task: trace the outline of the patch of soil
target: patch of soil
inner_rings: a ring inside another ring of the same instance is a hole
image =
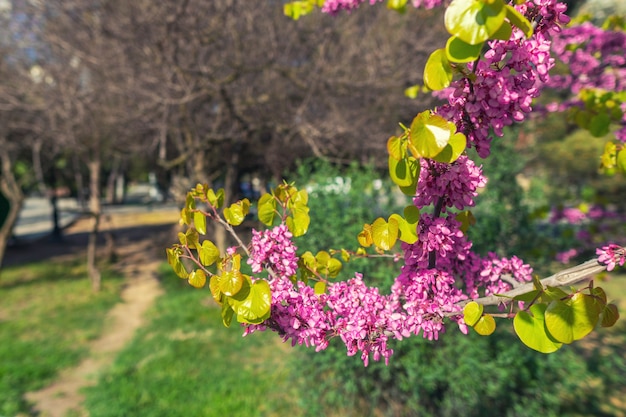
[[[114,266],[125,276],[125,284],[121,294],[122,301],[111,309],[105,318],[106,326],[102,336],[89,344],[89,356],[75,367],[62,371],[55,382],[41,390],[26,394],[26,399],[34,404],[33,414],[43,417],[65,417],[70,410],[75,416],[88,416],[82,405],[84,397],[81,393],[82,388],[96,384],[99,372],[110,365],[124,345],[130,341],[135,332],[144,323],[144,314],[162,292],[157,275],[157,269],[165,259],[164,248],[170,245],[175,239],[177,213],[167,213],[165,221],[142,224],[140,218],[134,214],[132,223],[128,223],[124,215],[110,215],[109,226],[104,224],[105,231],[113,234],[115,241],[115,254],[117,261]],[[52,262],[60,256],[73,256],[84,251],[87,233],[90,221],[82,218],[67,231],[62,244],[45,241],[36,242],[36,250],[27,250],[23,248],[26,255],[36,253],[38,258],[48,259]],[[10,256],[11,262],[16,262],[16,257]]]

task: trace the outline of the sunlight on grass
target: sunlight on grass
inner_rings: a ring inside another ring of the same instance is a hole
[[[218,309],[208,301],[210,297],[208,290],[195,290],[168,271],[163,279],[167,293],[159,299],[148,315],[148,323],[120,355],[111,370],[102,376],[97,386],[86,389],[87,399],[86,404],[92,417],[141,415],[146,417],[157,416],[291,416],[302,415],[296,401],[302,393],[297,393],[292,383],[294,372],[287,357],[298,352],[282,344],[276,334],[262,333],[241,338],[242,330],[235,324],[229,329],[223,327]]]
[[[97,294],[92,293],[82,260],[55,262],[40,262],[3,269],[0,281],[0,365],[0,415],[12,415],[29,410],[23,398],[24,393],[41,388],[51,381],[61,369],[77,364],[87,354],[87,343],[101,333],[104,315],[119,299],[121,279],[108,273],[103,273],[103,290]]]

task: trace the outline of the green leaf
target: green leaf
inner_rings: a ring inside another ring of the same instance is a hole
[[[457,214],[454,218],[461,223],[461,225],[460,230],[464,233],[466,233],[470,226],[474,225],[476,223],[476,219],[473,214],[470,210],[466,210]]]
[[[183,223],[181,224],[189,225],[191,222],[191,212],[186,208],[182,208],[180,214],[180,221]]]
[[[260,324],[270,316],[271,304],[271,290],[267,281],[261,280],[251,283],[249,276],[245,278],[241,291],[234,296],[228,298],[229,303],[237,315],[238,321],[243,323]]]
[[[592,135],[596,137],[601,137],[606,135],[609,133],[610,121],[610,116],[606,113],[602,113],[592,116],[589,125],[589,130]]]
[[[616,162],[616,166],[619,171],[624,174],[626,174],[626,148],[621,149],[617,154]]]
[[[206,234],[206,219],[205,215],[201,212],[199,211],[195,211],[193,215],[194,225],[197,232],[203,235]]]
[[[240,225],[244,220],[249,211],[250,204],[248,199],[244,199],[235,203],[234,203],[229,207],[224,209],[224,217],[228,223],[234,226]]]
[[[234,310],[232,308],[228,303],[224,303],[222,306],[221,311],[221,315],[223,323],[225,327],[230,327],[231,321],[232,323],[232,318],[234,314]]]
[[[537,297],[543,292],[541,292],[537,290],[533,290],[527,293],[518,295],[514,297],[513,298],[514,301],[520,301],[525,303],[529,303],[537,299]]]
[[[212,275],[209,281],[209,288],[214,299],[218,304],[222,304],[223,300],[222,299],[222,294],[220,290],[219,289],[219,285],[220,277],[216,275]]]
[[[293,235],[294,237],[298,237],[304,235],[308,230],[310,223],[310,217],[308,213],[309,209],[305,206],[306,207],[299,207],[292,211],[292,216],[287,217],[286,222],[285,222],[289,230]]]
[[[303,0],[299,1],[292,1],[285,4],[283,10],[285,15],[293,19],[293,20],[297,20],[301,17],[306,15],[312,12],[313,8],[313,4],[310,1]]]
[[[468,44],[456,36],[452,36],[447,41],[445,50],[447,59],[451,62],[462,63],[472,62],[478,59],[481,54],[484,43],[479,43],[475,45]]]
[[[444,18],[445,26],[449,33],[459,38],[468,44],[475,45],[486,41],[496,33],[504,21],[507,14],[507,10],[502,0],[492,0],[488,1],[478,0],[453,0],[446,10]]]
[[[409,137],[410,144],[409,148],[416,158],[422,157],[429,158],[433,158],[443,150],[456,132],[456,127],[454,123],[447,121],[443,117],[433,114],[428,110],[417,115],[412,122]]]
[[[191,193],[187,193],[185,203],[185,208],[189,211],[194,210],[196,207],[195,200],[192,194]]]
[[[479,304],[474,301],[472,301],[465,305],[463,311],[463,315],[465,323],[469,326],[473,327],[478,321],[482,317],[484,306]]]
[[[507,41],[510,40],[512,33],[512,29],[511,24],[505,21],[503,23],[497,31],[492,35],[490,39]]]
[[[201,270],[196,270],[191,272],[188,276],[188,280],[189,284],[196,288],[201,288],[205,285],[206,281],[206,274]]]
[[[326,283],[322,281],[318,281],[314,286],[314,291],[316,295],[324,294],[326,290]]]
[[[519,12],[511,5],[505,5],[506,13],[506,17],[512,25],[520,29],[528,39],[532,36],[533,32],[533,28],[531,23]]]
[[[220,292],[227,296],[235,296],[242,288],[244,280],[245,282],[244,275],[238,270],[234,270],[230,271],[223,271],[219,279],[219,288]]]
[[[198,253],[201,263],[205,266],[209,266],[213,264],[219,260],[220,254],[219,250],[214,243],[208,240],[204,240],[202,244],[198,249]]]
[[[496,325],[494,318],[490,314],[486,314],[479,318],[478,322],[473,326],[474,330],[479,334],[483,336],[487,336],[492,334],[495,331]]]
[[[341,271],[343,267],[342,262],[335,258],[331,258],[327,264],[328,274],[329,277],[334,278],[338,276]]]
[[[515,332],[523,343],[530,348],[543,353],[551,353],[559,349],[563,344],[555,340],[546,332],[545,323],[545,316],[546,304],[536,304],[530,307],[530,313],[525,311],[521,311],[516,314],[513,322]]]
[[[619,314],[617,306],[614,304],[607,304],[604,309],[602,313],[602,317],[601,324],[602,327],[612,327],[616,323],[619,318]]]
[[[189,228],[185,233],[185,237],[186,245],[191,249],[196,249],[199,245],[199,235],[196,229],[192,228]]]
[[[372,226],[368,224],[365,224],[362,231],[358,234],[357,239],[359,243],[362,247],[367,247],[371,246],[374,242],[372,236]]]
[[[401,160],[405,157],[406,153],[405,147],[403,146],[403,142],[399,137],[393,136],[388,139],[387,144],[387,148],[389,156],[397,160]]]
[[[174,248],[168,248],[166,250],[168,262],[174,271],[176,275],[182,279],[187,279],[188,273],[180,259],[180,251]]]
[[[207,199],[210,204],[216,209],[219,209],[224,203],[225,194],[223,188],[220,188],[216,194],[213,189],[209,189],[207,192]]]
[[[379,248],[386,251],[390,250],[396,243],[398,236],[399,229],[398,222],[394,219],[390,218],[389,222],[386,222],[383,218],[378,218],[372,225],[372,238],[375,245]]]
[[[451,163],[455,161],[462,155],[465,150],[466,146],[466,136],[462,133],[458,132],[453,135],[448,143],[440,153],[436,155],[433,159],[438,162],[447,163]]]
[[[387,4],[387,8],[393,10],[398,11],[396,12],[402,13],[406,12],[406,6],[408,2],[408,0],[388,0]]]
[[[414,85],[410,87],[409,87],[404,90],[404,95],[409,98],[411,99],[415,99],[418,97],[420,90],[420,86],[418,85]]]
[[[407,156],[399,160],[395,159],[393,156],[389,156],[388,160],[389,172],[391,178],[394,183],[401,187],[408,187],[417,184],[420,166],[417,160],[413,157]]]
[[[555,301],[564,300],[568,298],[570,294],[567,293],[561,289],[557,287],[546,286],[544,293],[549,299],[551,301]]]
[[[393,214],[390,216],[390,220],[393,219],[397,221],[399,229],[399,239],[406,243],[411,244],[415,243],[418,239],[417,230],[417,223],[411,224],[404,218],[397,214]]]
[[[431,53],[425,65],[423,79],[424,77],[424,83],[429,90],[436,91],[441,90],[449,86],[453,78],[453,72],[445,50],[443,49],[438,49]]]
[[[267,226],[272,226],[276,215],[276,201],[273,195],[267,193],[262,195],[258,202],[258,215],[261,222]]]
[[[595,326],[598,320],[600,311],[596,302],[592,296],[580,293],[576,293],[568,301],[553,301],[549,304],[545,314],[545,325],[547,330],[553,338],[560,342],[568,344],[576,340],[581,339],[591,332]]]

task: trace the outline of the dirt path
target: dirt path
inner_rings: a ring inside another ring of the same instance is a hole
[[[125,284],[121,294],[122,302],[110,310],[105,320],[106,326],[100,338],[91,342],[89,346],[90,354],[78,366],[62,371],[54,383],[39,391],[28,393],[25,398],[34,404],[34,411],[41,417],[64,417],[72,410],[72,415],[85,416],[89,414],[81,407],[84,397],[80,392],[82,388],[96,384],[99,372],[111,364],[124,345],[130,341],[135,332],[144,323],[144,314],[162,292],[157,276],[157,270],[164,258],[157,255],[163,251],[161,245],[167,232],[160,230],[160,236],[144,231],[143,235],[124,235],[116,231],[116,253],[119,258],[116,267],[126,277]],[[117,228],[124,223],[124,219],[112,219]],[[80,224],[76,226],[80,230]]]

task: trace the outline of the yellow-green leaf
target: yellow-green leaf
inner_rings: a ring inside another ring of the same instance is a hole
[[[404,242],[409,244],[413,244],[418,240],[417,229],[417,223],[411,224],[404,218],[399,215],[394,213],[389,217],[394,219],[398,224],[399,232],[399,239]]]
[[[219,282],[219,288],[220,292],[227,296],[233,296],[237,294],[241,289],[244,281],[244,276],[240,271],[236,270],[230,271],[223,271],[220,277]]]
[[[481,54],[484,43],[479,43],[475,45],[468,44],[456,36],[452,36],[447,41],[445,50],[446,52],[446,57],[450,62],[461,63],[474,62]]]
[[[415,157],[433,158],[443,150],[456,132],[456,127],[454,123],[448,121],[439,115],[433,114],[428,110],[417,115],[412,122],[409,136],[410,144],[409,150],[415,153]]]
[[[465,305],[463,311],[463,315],[465,323],[469,326],[473,327],[483,315],[483,305],[479,304],[474,301],[472,301]]]
[[[261,222],[267,226],[272,226],[276,215],[276,201],[273,195],[267,193],[262,195],[258,202],[258,215]]]
[[[496,325],[494,318],[490,314],[485,314],[479,318],[478,322],[473,326],[474,330],[479,334],[483,336],[491,335],[495,331]]]
[[[221,311],[221,315],[223,323],[225,327],[230,327],[231,321],[232,323],[232,318],[234,314],[234,310],[232,308],[228,303],[224,303],[222,306]]]
[[[194,271],[193,271],[189,274],[188,279],[189,284],[196,288],[201,288],[205,285],[206,281],[206,274],[201,270],[196,270]]]
[[[592,296],[581,293],[576,293],[568,301],[552,301],[548,306],[545,313],[545,322],[546,328],[552,337],[560,342],[568,344],[575,340],[579,340],[591,332],[595,326],[599,318],[598,305]]]
[[[213,264],[219,260],[220,254],[219,250],[214,243],[208,240],[204,240],[202,244],[198,249],[198,253],[201,263],[205,266],[209,266]]]
[[[357,239],[359,243],[362,247],[368,247],[372,245],[373,244],[372,233],[372,226],[368,224],[364,224],[363,230],[358,234]]]
[[[502,0],[453,0],[446,10],[444,18],[445,27],[451,35],[456,36],[468,44],[475,45],[483,42],[489,39],[501,26],[507,14],[507,10]]]
[[[414,157],[406,156],[399,160],[395,159],[393,156],[389,156],[388,161],[389,173],[391,178],[394,183],[401,187],[408,187],[418,183],[417,182],[419,175],[420,166],[418,161]]]
[[[604,309],[602,313],[602,317],[601,326],[604,327],[612,327],[616,323],[619,318],[619,314],[617,306],[614,304],[607,304]]]
[[[388,139],[387,144],[387,149],[390,156],[391,157],[397,160],[403,159],[406,154],[406,151],[402,145],[402,140],[395,136],[393,136]]]
[[[219,288],[219,285],[220,277],[216,275],[212,275],[209,281],[209,288],[212,295],[214,299],[218,304],[222,304],[223,300],[222,299],[222,294]]]
[[[207,199],[210,204],[216,209],[218,209],[223,205],[225,196],[224,189],[220,188],[216,194],[213,189],[209,189],[207,192]]]
[[[427,61],[424,70],[424,83],[429,90],[436,91],[441,90],[449,86],[453,78],[453,72],[445,50],[442,48],[432,52]]]
[[[545,323],[545,316],[546,304],[535,304],[530,307],[529,312],[525,311],[521,311],[516,314],[513,322],[515,332],[523,343],[530,348],[543,353],[552,353],[560,348],[562,344],[554,339],[546,332]]]
[[[166,249],[168,262],[178,277],[182,279],[187,279],[188,273],[180,259],[180,252],[173,248]]]
[[[524,34],[528,38],[532,36],[533,32],[533,28],[531,23],[519,12],[511,5],[505,5],[506,13],[506,17],[512,25],[520,29]]]
[[[318,281],[314,286],[314,291],[316,295],[324,294],[326,290],[326,283],[322,281]]]
[[[378,218],[372,225],[372,238],[375,245],[379,248],[386,251],[390,250],[396,243],[398,236],[399,229],[398,222],[394,219],[390,219],[388,223],[383,218]]]
[[[436,155],[433,159],[438,162],[447,163],[451,163],[455,161],[462,155],[465,150],[466,146],[466,136],[462,133],[458,132],[453,134],[448,143],[441,152]]]
[[[271,290],[267,281],[261,280],[252,283],[247,276],[243,284],[241,291],[234,296],[228,298],[229,303],[237,316],[238,321],[243,323],[260,324],[270,316],[271,302]]]

